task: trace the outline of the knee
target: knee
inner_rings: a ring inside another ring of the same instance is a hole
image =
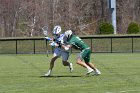
[[[62,61],[62,62],[64,66],[68,66],[69,64],[70,63],[66,61]]]
[[[76,63],[79,64],[81,63],[81,60],[79,59],[77,59]]]
[[[53,62],[59,57],[55,56],[57,57],[53,57],[51,60],[51,62]]]

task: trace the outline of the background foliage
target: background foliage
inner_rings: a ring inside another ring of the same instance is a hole
[[[114,30],[113,25],[110,23],[101,23],[99,27],[101,35],[102,34],[113,34]]]
[[[83,35],[92,35],[97,34],[100,32],[98,27],[101,22],[111,22],[111,15],[110,17],[111,12],[108,8],[108,0],[0,0],[0,37],[24,37],[24,36],[28,37],[41,36],[42,34],[40,30],[41,30],[42,26],[47,25],[48,25],[50,31],[52,30],[53,26],[58,24],[62,26],[63,30],[63,31],[69,29],[74,29],[76,34]],[[119,34],[123,34],[127,33],[127,28],[129,24],[133,21],[139,23],[140,21],[139,17],[140,13],[140,1],[138,0],[116,0],[117,2],[117,33]]]
[[[140,27],[138,23],[132,22],[131,22],[128,27],[127,32],[129,34],[136,34],[140,32]]]

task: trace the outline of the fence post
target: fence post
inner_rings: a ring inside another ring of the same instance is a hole
[[[132,39],[132,54],[134,52],[133,49],[133,36]]]
[[[93,51],[92,47],[93,49],[92,44],[93,46],[92,41],[92,37],[91,40],[91,52],[93,53],[92,49]]]
[[[111,38],[111,54],[112,52],[112,36]]]
[[[34,44],[34,55],[35,53],[35,40],[33,40]]]
[[[16,55],[17,53],[17,39],[16,41]]]

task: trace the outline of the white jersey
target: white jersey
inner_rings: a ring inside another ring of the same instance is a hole
[[[61,35],[57,35],[54,39],[54,43],[55,42],[60,45],[58,46],[61,47],[61,44],[64,43],[64,39],[65,35],[63,34],[59,34]]]
[[[57,47],[55,47],[54,52],[54,56],[62,56],[62,60],[65,61],[67,61],[69,56],[69,52],[64,50],[65,49],[61,48],[62,43],[66,43],[65,42],[66,39],[64,34],[60,34],[60,35],[55,37],[54,40],[55,44],[56,43],[60,45]]]

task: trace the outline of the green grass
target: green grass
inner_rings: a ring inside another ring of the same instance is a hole
[[[37,54],[23,55],[25,54],[19,55],[0,55],[0,93],[140,93],[140,54],[136,53],[132,54],[125,54],[127,53],[118,54],[112,53],[114,54],[102,54],[98,53],[100,54],[92,54],[91,58],[99,69],[100,69],[102,73],[103,74],[99,76],[95,76],[89,75],[90,76],[85,76],[86,71],[87,70],[76,64],[75,60],[76,58],[76,54],[71,54],[69,61],[71,61],[74,65],[74,71],[73,73],[69,73],[69,69],[68,68],[63,66],[60,59],[59,58],[55,64],[55,66],[52,75],[52,77],[40,77],[46,72],[47,72],[49,65],[49,60],[50,60],[52,56],[50,54],[48,58],[45,54]]]

